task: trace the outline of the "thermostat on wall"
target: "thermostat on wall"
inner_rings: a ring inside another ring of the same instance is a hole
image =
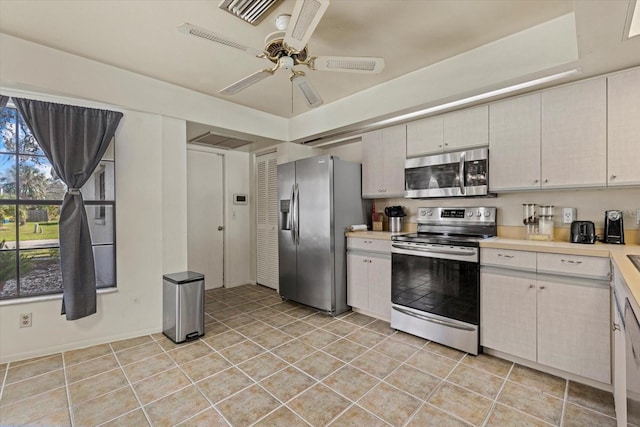
[[[233,204],[238,205],[246,205],[248,202],[248,198],[247,194],[233,194]]]

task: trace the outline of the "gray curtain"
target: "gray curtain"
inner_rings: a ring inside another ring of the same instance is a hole
[[[5,107],[8,102],[9,98],[9,97],[4,95],[0,95],[0,110]]]
[[[88,180],[100,161],[114,135],[123,113],[16,98],[12,99],[59,177],[68,187],[61,208],[59,226],[61,267],[63,283],[63,295],[62,314],[66,314],[67,320],[74,320],[96,313],[96,282],[94,260],[90,232],[82,196],[79,190]]]

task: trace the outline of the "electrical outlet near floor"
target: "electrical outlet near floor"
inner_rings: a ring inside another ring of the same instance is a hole
[[[19,318],[20,320],[20,325],[19,323],[20,328],[32,327],[32,313],[22,313]]]

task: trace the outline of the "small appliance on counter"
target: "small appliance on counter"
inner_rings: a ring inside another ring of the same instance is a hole
[[[571,234],[570,238],[571,243],[592,244],[596,243],[595,224],[590,221],[573,221],[571,224]]]
[[[624,244],[623,212],[619,210],[605,210],[604,231],[604,236],[603,243]]]
[[[393,233],[397,233],[402,231],[402,217],[406,216],[406,215],[402,206],[391,206],[385,208],[385,214],[388,218],[389,228],[388,226],[389,231]]]
[[[554,206],[546,205],[539,206],[540,210],[539,217],[537,213],[537,204],[523,204],[523,223],[525,227],[525,237],[529,240],[554,240],[554,233],[553,212]]]

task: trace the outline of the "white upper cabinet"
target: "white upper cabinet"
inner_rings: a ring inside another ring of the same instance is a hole
[[[379,198],[400,197],[404,196],[404,162],[406,158],[406,125],[401,125],[372,132],[362,136],[362,148],[363,156],[362,167],[363,171],[362,184],[362,197],[367,198]]]
[[[541,110],[542,136],[541,152],[542,188],[593,187],[604,187],[607,182],[607,99],[606,78],[599,78],[544,91],[541,95]]]
[[[444,115],[444,145],[445,151],[449,151],[475,147],[486,146],[489,144],[488,135],[488,104],[480,106],[453,112]]]
[[[489,154],[490,158],[489,183],[491,191],[527,190],[540,188],[541,165],[540,161],[541,151],[541,96],[539,92],[533,94],[491,104],[489,108]]]
[[[640,68],[608,77],[608,186],[636,185],[640,184],[640,167],[638,167],[638,159],[640,159]]]
[[[422,156],[442,152],[444,148],[444,140],[443,115],[423,119],[408,123],[406,127],[407,131],[406,154],[407,158]]]
[[[411,122],[407,124],[407,150],[406,154],[407,158],[477,147],[488,145],[488,106],[484,105],[479,107],[475,107]]]

